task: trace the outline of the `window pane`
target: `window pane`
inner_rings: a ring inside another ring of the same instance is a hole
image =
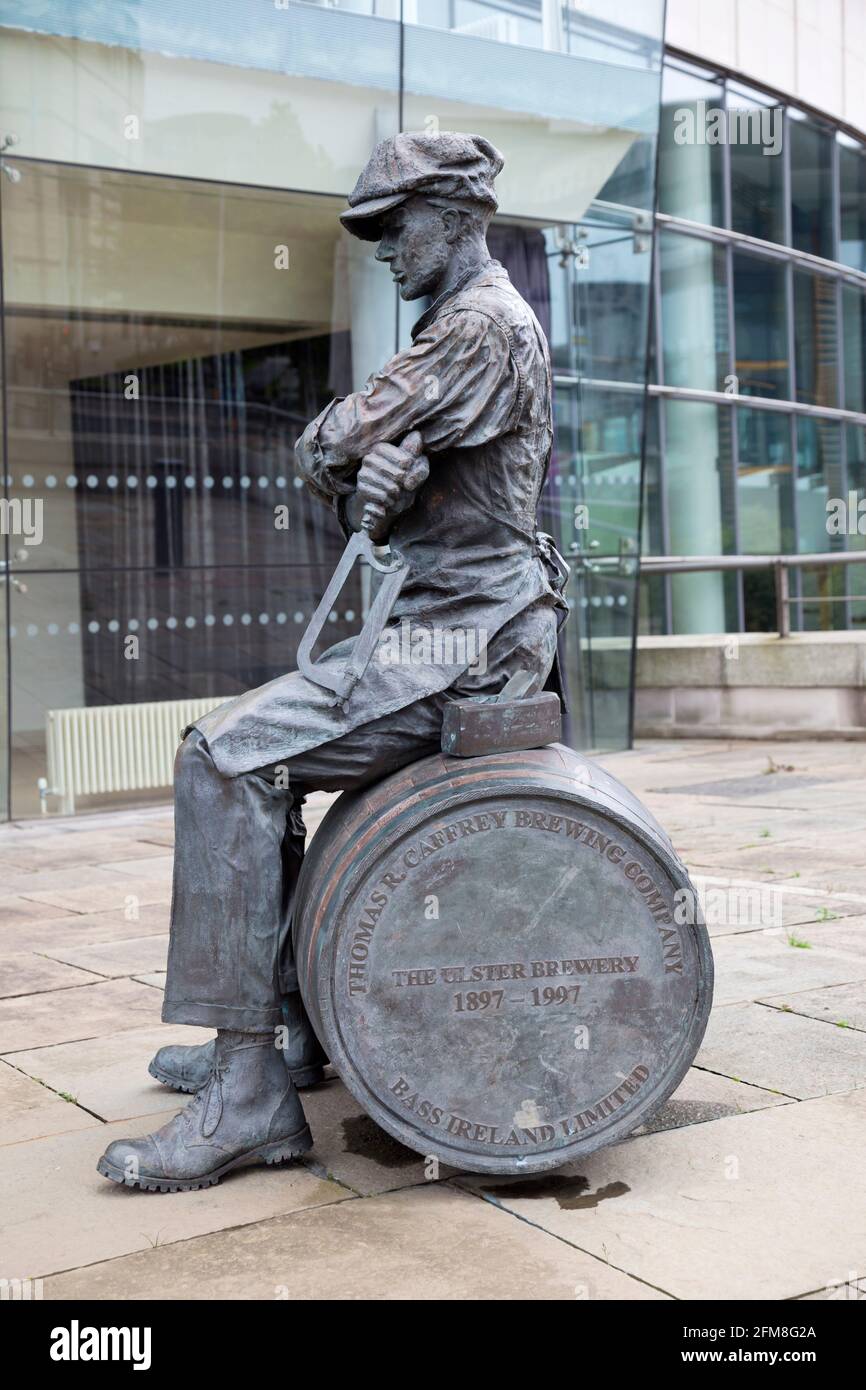
[[[796,422],[797,454],[796,502],[797,510],[797,548],[799,552],[821,552],[830,548],[827,521],[827,502],[830,497],[838,498],[842,495],[841,432],[838,423],[799,417]]]
[[[737,140],[730,143],[731,191],[731,219],[734,230],[772,242],[783,242],[785,229],[784,208],[783,161],[782,156],[765,153],[769,146],[761,140]],[[771,131],[777,127],[780,117],[769,101],[766,106],[738,91],[728,93],[728,108],[738,111],[738,129],[753,129],[759,120]]]
[[[798,249],[830,259],[834,258],[833,211],[833,135],[805,120],[790,118],[787,125],[791,160],[791,205],[792,245]]]
[[[735,552],[735,537],[731,453],[732,408],[667,399],[664,404],[666,446],[665,461],[670,553],[676,555],[716,555]],[[707,573],[674,576],[671,581],[673,633],[715,633],[739,630],[735,574]]]
[[[743,554],[786,553],[794,548],[792,496],[792,448],[790,416],[765,410],[737,409],[738,440],[738,484],[740,549]]]
[[[648,401],[644,472],[644,503],[642,513],[642,530],[641,551],[642,555],[657,555],[665,553],[663,529],[663,501],[661,485],[661,460],[659,434],[659,416],[662,406],[658,398]],[[662,635],[667,631],[665,604],[665,577],[660,575],[650,576],[642,573],[640,586],[638,630],[640,634]]]
[[[582,747],[614,747],[621,738],[622,703],[629,681],[636,581],[643,407],[642,392],[604,390],[583,385],[557,390],[555,398],[555,455],[540,523],[562,538],[565,554],[591,550],[595,561],[613,560],[596,573],[575,562],[569,589],[570,620],[562,630],[560,653],[577,697],[571,704],[571,737]]]
[[[297,642],[344,544],[334,516],[297,487],[291,446],[301,429],[332,397],[356,388],[394,350],[395,292],[386,275],[375,278],[371,244],[349,240],[338,224],[343,200],[22,161],[22,177],[4,197],[8,453],[12,498],[43,503],[42,541],[13,552],[12,685],[14,814],[34,814],[36,778],[46,775],[46,714],[52,709],[234,695],[291,669]],[[356,629],[361,593],[346,591],[329,634],[336,640]],[[274,246],[288,247],[288,270],[275,267]]]
[[[0,98],[3,102],[2,131],[14,129],[27,156],[125,170],[346,195],[368,156],[372,142],[394,133],[398,127],[401,38],[398,4],[389,16],[358,13],[366,0],[336,6],[244,0],[221,4],[149,3],[28,4],[36,28],[81,33],[78,39],[4,28],[0,48]]]
[[[838,351],[836,321],[836,282],[828,277],[794,271],[795,357],[796,399],[801,402],[833,407],[838,406]]]
[[[866,146],[847,141],[847,137],[838,136],[840,180],[840,242],[838,259],[845,264],[861,270],[866,270]]]
[[[740,551],[745,554],[787,553],[794,549],[791,421],[789,416],[764,410],[737,409],[738,444],[738,500]],[[772,631],[776,628],[775,581],[771,571],[743,571],[744,623],[745,631]]]
[[[740,393],[786,399],[790,398],[787,321],[787,303],[784,266],[778,262],[742,253],[735,253],[733,259],[734,271],[735,367]]]
[[[847,549],[866,551],[866,428],[849,425],[846,429],[847,470],[847,489],[846,502],[848,526]],[[851,627],[866,631],[866,561],[847,567],[848,595],[854,600],[850,605],[849,615]]]
[[[842,286],[844,354],[844,405],[846,409],[863,412],[866,408],[866,297],[861,290],[848,286]]]
[[[712,390],[723,390],[729,369],[727,296],[726,291],[726,252],[714,243],[665,231],[660,236],[660,255],[662,302],[662,343],[664,384]]]
[[[722,182],[722,147],[689,137],[704,129],[705,112],[723,106],[723,90],[720,82],[706,80],[666,65],[663,78],[659,165],[659,210],[665,213],[712,225],[724,225]]]
[[[584,269],[570,267],[565,274],[553,274],[555,300],[564,292],[570,294],[573,306],[571,317],[572,330],[577,332],[573,362],[579,374],[601,380],[640,384],[645,380],[651,258],[648,240],[640,242],[646,249],[638,251],[635,237],[609,227],[585,227],[589,263]],[[549,264],[555,268],[556,240],[548,233]],[[563,361],[565,345],[561,339],[554,344],[555,360]]]
[[[835,422],[799,418],[796,423],[797,443],[797,476],[796,493],[798,548],[800,552],[821,552],[845,548],[845,538],[828,535],[828,499],[842,497],[841,426]],[[800,578],[801,597],[821,600],[802,604],[801,627],[805,630],[830,630],[845,626],[845,605],[826,600],[844,595],[846,582],[843,566],[803,571]]]

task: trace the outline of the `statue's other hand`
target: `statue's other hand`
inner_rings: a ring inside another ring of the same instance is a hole
[[[372,531],[375,540],[385,534],[394,520],[412,504],[415,494],[429,476],[429,461],[421,452],[422,444],[421,434],[414,430],[398,445],[383,443],[377,445],[364,457],[356,479],[356,503],[376,522]]]

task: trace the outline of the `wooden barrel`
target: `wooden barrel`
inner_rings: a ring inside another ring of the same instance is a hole
[[[624,786],[588,759],[557,743],[541,750],[461,759],[433,755],[360,792],[344,793],[328,812],[308,850],[298,886],[293,937],[302,993],[319,1037],[346,1085],[377,1123],[407,1146],[462,1170],[510,1174],[546,1171],[621,1138],[643,1122],[680,1082],[700,1045],[711,1005],[713,969],[708,937],[684,867],[655,819]]]

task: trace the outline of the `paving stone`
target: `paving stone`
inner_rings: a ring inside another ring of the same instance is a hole
[[[67,947],[58,945],[45,953],[54,959],[89,971],[93,974],[110,978],[139,974],[165,967],[168,945],[168,934],[138,936],[113,942]]]
[[[677,1090],[647,1122],[633,1133],[638,1134],[659,1132],[684,1126],[709,1122],[723,1117],[775,1105],[791,1103],[787,1098],[770,1091],[706,1071],[692,1066]]]
[[[522,1180],[460,1177],[459,1186],[483,1191],[509,1211],[677,1298],[709,1300],[788,1299],[846,1278],[849,1269],[862,1269],[866,1238],[866,1211],[862,1190],[862,1156],[866,1138],[866,1091],[764,1109],[695,1126],[639,1137],[596,1153],[554,1175]]]
[[[57,995],[49,993],[24,996],[0,1001],[0,1054],[7,1054],[159,1023],[162,1000],[157,991],[131,980],[119,979],[66,989]]]
[[[836,920],[827,920],[815,923],[805,935],[810,940],[836,950],[866,952],[866,916],[845,916]]]
[[[866,1301],[866,1279],[858,1279],[855,1271],[824,1289],[801,1295],[799,1301],[841,1301],[845,1302],[860,1301]]]
[[[163,849],[167,847],[173,848],[175,841],[175,836],[173,827],[162,831],[148,832],[144,842]]]
[[[16,927],[33,922],[40,922],[68,915],[68,910],[27,899],[19,895],[9,895],[0,900],[0,931],[8,927]]]
[[[117,861],[105,866],[105,872],[115,874],[126,874],[131,878],[139,876],[149,879],[153,879],[171,885],[174,859],[173,854],[147,858],[142,861],[135,859]]]
[[[35,894],[43,894],[88,888],[99,885],[113,886],[116,879],[109,868],[92,863],[85,859],[72,866],[56,868],[52,865],[50,857],[46,856],[44,867],[37,870],[0,870],[0,880],[5,891],[30,898]],[[137,866],[137,872],[142,873],[141,866]]]
[[[801,1100],[863,1087],[866,1082],[866,1036],[853,1030],[830,1028],[814,1019],[787,1013],[756,1003],[740,1003],[714,1008],[704,1041],[696,1060],[699,1067]]]
[[[313,1156],[329,1175],[363,1196],[423,1183],[431,1176],[442,1179],[456,1171],[441,1165],[435,1168],[426,1165],[423,1157],[405,1147],[385,1132],[366,1114],[335,1075],[322,1085],[300,1094],[314,1138]]]
[[[92,972],[27,952],[20,952],[14,955],[0,955],[0,999],[59,990],[94,982],[99,977]]]
[[[81,1129],[93,1127],[99,1122],[76,1105],[62,1098],[52,1090],[14,1068],[10,1063],[0,1061],[0,1145],[7,1145]]]
[[[39,1079],[53,1090],[73,1096],[78,1103],[100,1119],[107,1121],[159,1112],[172,1105],[179,1109],[186,1098],[149,1076],[147,1068],[154,1054],[160,1047],[171,1044],[199,1044],[213,1038],[213,1030],[181,1026],[160,1025],[148,1028],[134,1028],[93,1038],[17,1052],[6,1058],[19,1070]]]
[[[319,1178],[313,1171],[295,1163],[242,1170],[224,1179],[218,1186],[196,1192],[167,1194],[141,1192],[112,1183],[96,1172],[96,1162],[110,1141],[151,1132],[177,1111],[176,1106],[154,1115],[0,1148],[0,1186],[4,1194],[3,1271],[6,1278],[41,1277],[176,1241],[184,1242],[184,1252],[191,1250],[190,1239],[208,1232],[264,1220],[276,1214],[346,1198],[346,1190]]]
[[[835,1026],[844,1026],[860,1031],[866,1031],[866,984],[862,981],[800,992],[790,992],[769,997],[761,1000],[763,1004],[816,1019]]]
[[[142,839],[130,839],[127,835],[120,838],[103,835],[82,845],[79,837],[65,837],[67,844],[62,843],[63,837],[46,834],[44,845],[36,841],[10,849],[0,835],[0,881],[5,882],[6,870],[16,872],[73,869],[83,864],[106,864],[116,860],[127,860],[134,856],[136,862],[165,855],[165,846]]]
[[[90,914],[68,914],[62,917],[52,916],[45,920],[26,921],[14,927],[0,928],[0,949],[4,954],[13,951],[33,951],[39,953],[50,951],[59,944],[63,947],[78,947],[102,942],[121,941],[146,935],[164,935],[169,929],[169,905],[165,903],[142,905],[134,917],[128,918],[124,911],[113,911]]]
[[[798,951],[747,920],[711,922],[718,970],[717,1004],[698,1064],[641,1134],[556,1174],[499,1189],[498,1201],[522,1202],[524,1221],[460,1191],[481,1179],[425,1181],[424,1160],[398,1145],[368,1119],[337,1080],[303,1095],[316,1146],[301,1167],[245,1172],[202,1194],[140,1194],[114,1188],[93,1171],[109,1137],[148,1132],[185,1102],[147,1076],[146,1065],[158,1045],[209,1037],[211,1032],[159,1024],[173,839],[172,817],[167,806],[0,827],[0,955],[39,952],[49,970],[128,969],[131,976],[0,1001],[0,1133],[20,1160],[7,1210],[22,1215],[11,1232],[24,1269],[0,1270],[7,1278],[89,1264],[46,1281],[46,1296],[114,1297],[117,1280],[124,1296],[311,1298],[581,1298],[591,1274],[560,1288],[559,1252],[601,1280],[589,1297],[656,1297],[655,1285],[678,1297],[829,1297],[864,1280],[863,1205],[854,1192],[862,1161],[866,931],[866,781],[849,745],[659,741],[598,760],[645,800],[697,877],[734,879],[780,891],[783,924],[813,945]],[[324,1186],[328,1204],[283,1217],[285,1182]],[[740,780],[758,785],[754,796],[695,796],[687,787]],[[333,798],[314,796],[304,806],[311,836]],[[851,1029],[829,1027],[829,1011],[847,1004]],[[82,1102],[70,1105],[31,1077],[39,1076]],[[129,893],[139,896],[138,920],[129,921],[122,910]],[[739,1180],[718,1172],[733,1157],[739,1165]],[[764,775],[769,758],[796,771]],[[24,1259],[25,1246],[39,1254],[42,1266]],[[95,1117],[134,1116],[102,1125]]]
[[[162,1246],[143,1255],[45,1280],[44,1295],[46,1299],[115,1298],[237,1299],[397,1301],[659,1299],[663,1294],[609,1267],[604,1260],[587,1255],[450,1186],[442,1184],[364,1199],[356,1199],[308,1210],[178,1246]]]
[[[695,849],[689,857],[698,872],[702,866],[712,872],[715,865],[736,870],[740,877],[756,876],[774,878],[787,883],[799,882],[805,886],[820,886],[825,877],[832,877],[835,872],[847,870],[851,860],[835,847],[835,837],[822,838],[821,871],[815,870],[815,842],[807,843],[773,837],[762,837],[759,832],[749,839],[741,838],[726,830],[723,839],[716,839],[712,849]]]
[[[744,1000],[752,1000],[786,989],[793,991],[866,980],[866,951],[862,955],[830,949],[818,941],[812,941],[807,926],[794,929],[773,929],[726,936],[713,942],[715,973],[714,1001],[716,1006]],[[791,943],[810,942],[808,949]]]
[[[764,773],[737,777],[727,776],[717,781],[689,783],[676,788],[679,792],[703,798],[716,796],[738,801],[743,798],[775,799],[780,792],[784,794],[799,793],[820,786],[823,779],[793,774],[780,784],[774,777],[771,785],[764,778]],[[667,789],[659,786],[658,791],[664,793]]]
[[[731,866],[714,866],[702,870],[687,861],[689,873],[703,910],[710,935],[714,937],[753,931],[779,924],[790,927],[822,920],[828,916],[839,917],[862,915],[864,902],[860,894],[835,897],[816,889],[772,875],[747,874]]]
[[[117,875],[111,881],[95,883],[91,886],[46,892],[36,892],[26,895],[30,901],[57,909],[56,915],[69,912],[92,913],[114,910],[123,910],[132,899],[140,906],[156,903],[169,903],[171,893],[170,886],[158,880],[130,879]]]

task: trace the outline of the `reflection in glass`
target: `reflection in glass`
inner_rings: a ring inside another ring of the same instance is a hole
[[[866,429],[861,426],[848,425],[845,431],[846,444],[847,486],[845,497],[848,519],[847,549],[866,551]],[[866,562],[847,566],[848,595],[852,598],[849,608],[851,627],[866,631]]]
[[[783,154],[767,154],[765,144],[755,140],[738,140],[730,144],[731,198],[731,225],[734,230],[768,241],[781,243],[785,241],[784,165]],[[738,119],[752,130],[763,112],[773,107],[769,97],[765,105],[738,89],[728,93],[728,106],[749,114]],[[772,120],[777,123],[782,116],[773,112]]]
[[[644,484],[641,543],[641,555],[660,555],[665,553],[664,532],[664,499],[662,491],[662,463],[659,434],[659,419],[661,408],[660,400],[651,398],[647,406],[647,419],[644,466]],[[639,633],[651,635],[661,635],[667,631],[666,594],[666,581],[664,576],[642,574],[640,588]]]
[[[16,803],[26,815],[45,767],[45,716],[51,708],[237,693],[291,668],[298,636],[343,543],[334,517],[294,485],[293,438],[330,398],[359,388],[403,340],[417,308],[402,306],[373,249],[342,234],[336,217],[373,144],[397,129],[476,129],[502,148],[506,161],[491,246],[550,334],[557,371],[557,441],[540,518],[565,548],[591,546],[616,561],[613,574],[580,579],[565,654],[578,742],[620,747],[627,741],[649,284],[663,10],[662,0],[622,0],[614,17],[606,0],[418,1],[411,14],[392,0],[340,0],[335,5],[221,6],[205,35],[161,5],[136,47],[126,47],[130,7],[86,7],[89,30],[79,39],[9,30],[0,62],[25,93],[19,182],[5,184],[3,211],[11,484],[14,497],[45,501],[45,539],[25,557],[12,553],[22,589],[15,594],[12,675]],[[365,594],[355,591],[332,617],[334,639],[357,628]],[[139,111],[147,140],[126,139],[124,118]],[[137,637],[139,655],[126,660],[127,636]],[[594,641],[608,666],[592,671]]]
[[[849,266],[866,272],[866,147],[841,133],[837,135],[839,157],[840,207],[840,237],[838,259]]]
[[[830,132],[807,120],[790,117],[787,124],[791,166],[791,219],[792,245],[800,250],[829,259],[834,259],[833,204],[833,136]]]
[[[31,813],[36,778],[45,775],[45,720],[49,709],[236,694],[291,669],[297,638],[344,544],[334,516],[295,485],[292,445],[302,427],[332,397],[357,387],[395,348],[395,290],[372,260],[372,247],[349,241],[335,217],[343,201],[26,163],[4,205],[8,429],[8,469],[12,499],[42,504],[44,539],[12,556],[17,589],[11,628],[13,752],[16,814]],[[334,640],[356,629],[363,594],[349,591],[334,618]],[[276,268],[274,246],[288,249],[288,269]]]
[[[768,554],[789,553],[796,549],[793,515],[793,483],[791,421],[787,415],[765,410],[738,408],[736,412],[738,435],[738,502],[739,552],[745,554]],[[746,631],[772,631],[776,628],[775,581],[771,571],[743,571],[744,622]]]
[[[866,411],[866,296],[863,289],[843,284],[842,292],[844,375],[844,405],[846,409],[862,412]]]
[[[831,278],[794,270],[794,319],[796,399],[803,402],[832,407],[838,406],[838,352],[836,304],[836,282]]]
[[[724,390],[729,368],[728,317],[725,250],[711,242],[663,231],[659,238],[660,256],[663,359],[664,384],[718,391]]]
[[[736,410],[738,433],[738,490],[740,551],[746,554],[785,553],[795,549],[793,522],[793,473],[790,417],[771,411],[740,408]]]
[[[786,271],[782,263],[735,251],[733,256],[735,341],[735,368],[739,393],[790,399],[787,320]]]
[[[828,535],[828,499],[843,497],[843,477],[841,447],[841,427],[838,423],[801,417],[796,420],[797,456],[796,501],[798,551],[802,553],[845,549],[845,537]],[[843,567],[835,566],[829,569],[802,572],[802,597],[827,598],[844,594],[846,581]],[[802,606],[802,627],[807,630],[827,630],[844,625],[844,606],[837,603],[809,603]]]
[[[669,530],[669,550],[672,555],[717,555],[736,552],[735,505],[731,480],[731,408],[669,399],[664,404],[665,438],[665,469]],[[738,629],[735,575],[709,572],[674,576],[671,582],[673,633],[717,633]]]
[[[659,137],[659,210],[664,213],[711,225],[724,226],[722,146],[718,144],[686,140],[685,113],[692,113],[696,132],[704,129],[705,113],[722,108],[724,103],[722,85],[666,63],[664,68]]]

